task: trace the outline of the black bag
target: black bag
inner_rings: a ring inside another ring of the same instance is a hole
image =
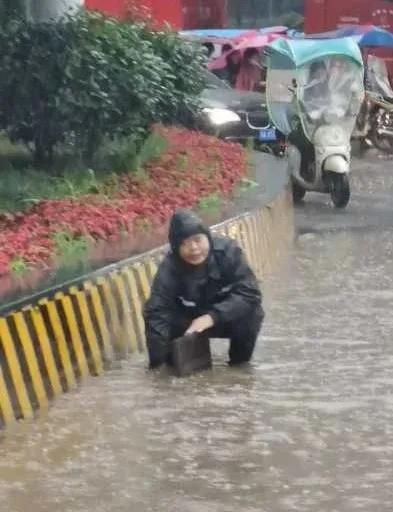
[[[210,369],[212,366],[212,362],[209,337],[205,334],[196,334],[185,335],[173,341],[172,354],[173,369],[176,376],[180,377],[184,377],[203,370]]]

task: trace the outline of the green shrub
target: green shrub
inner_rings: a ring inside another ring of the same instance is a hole
[[[203,71],[205,58],[197,46],[180,38],[176,33],[169,31],[149,31],[146,26],[144,29],[144,36],[152,44],[153,52],[161,58],[169,67],[169,72],[162,77],[162,84],[165,92],[160,99],[158,105],[160,113],[160,119],[163,121],[174,122],[182,124],[188,120],[184,118],[187,109],[195,109],[198,105],[198,96],[202,90],[205,84]]]
[[[171,32],[152,32],[142,23],[123,23],[82,11],[76,15],[45,23],[33,23],[21,19],[12,21],[0,30],[0,129],[4,130],[13,142],[22,142],[31,148],[34,153],[36,164],[51,160],[56,147],[62,144],[89,161],[105,139],[132,136],[137,144],[142,143],[150,125],[156,121],[179,122],[187,109],[194,106],[203,85],[201,70],[203,56],[200,51]]]
[[[0,25],[5,25],[12,19],[19,17],[25,16],[26,10],[25,0],[0,0]]]

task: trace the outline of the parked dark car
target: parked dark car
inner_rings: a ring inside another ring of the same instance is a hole
[[[201,95],[201,110],[195,121],[197,128],[204,132],[215,135],[222,138],[239,142],[245,142],[250,139],[254,140],[255,148],[279,155],[283,154],[285,146],[285,140],[281,133],[272,125],[269,117],[264,94],[255,92],[248,92],[235,90],[212,73],[206,70],[206,87]]]

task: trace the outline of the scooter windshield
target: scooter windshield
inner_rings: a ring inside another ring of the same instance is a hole
[[[368,90],[377,94],[381,95],[386,98],[393,98],[393,91],[390,84],[386,63],[383,59],[369,54],[367,61],[367,65],[366,84]]]
[[[356,117],[359,113],[364,96],[363,75],[363,70],[349,59],[338,57],[332,57],[314,61],[309,65],[302,67],[298,73],[299,80],[297,91],[300,118],[306,136],[312,141],[317,129],[322,126],[333,125],[338,127],[350,137],[355,127]]]
[[[283,134],[288,135],[292,130],[293,119],[297,112],[296,87],[296,74],[295,70],[281,69],[268,69],[266,84],[266,97],[269,110],[269,114],[273,123]]]

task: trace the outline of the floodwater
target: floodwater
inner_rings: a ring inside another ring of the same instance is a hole
[[[293,254],[275,279],[264,284],[267,319],[251,368],[231,370],[225,366],[227,344],[214,341],[215,370],[184,380],[146,373],[142,359],[133,358],[99,379],[92,379],[78,392],[61,397],[40,420],[19,425],[0,440],[0,512],[224,512],[391,512],[393,504],[393,274],[393,161],[375,157],[355,164],[354,196],[347,212],[335,212],[328,204],[328,198],[311,194],[297,211],[299,235]]]

